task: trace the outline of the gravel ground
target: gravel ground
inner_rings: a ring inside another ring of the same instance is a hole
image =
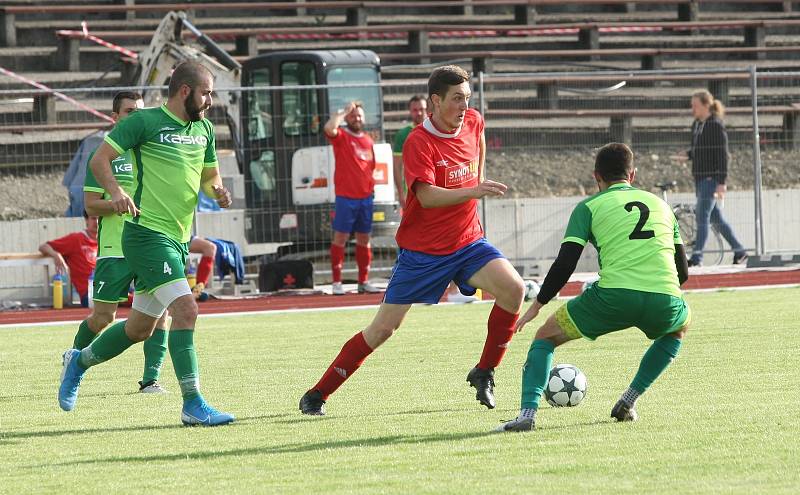
[[[596,186],[591,175],[593,160],[591,150],[560,152],[515,152],[490,152],[487,157],[487,178],[508,184],[510,197],[543,197],[585,195],[596,191]],[[67,190],[61,185],[62,171],[35,175],[19,176],[6,174],[0,175],[0,220],[12,220],[55,217],[62,216],[68,202]],[[640,187],[649,188],[657,182],[668,180],[678,180],[678,191],[691,192],[693,188],[689,164],[681,166],[672,162],[664,151],[650,151],[637,149],[637,182]],[[763,183],[766,188],[800,188],[800,151],[762,151]],[[730,190],[752,189],[752,150],[734,149],[728,184]]]

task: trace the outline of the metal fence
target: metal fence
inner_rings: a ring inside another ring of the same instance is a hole
[[[636,154],[638,187],[658,192],[654,184],[674,180],[678,184],[669,201],[694,203],[694,186],[689,163],[669,158],[691,145],[690,97],[695,90],[708,89],[727,106],[726,126],[730,143],[729,189],[722,211],[744,245],[753,253],[800,251],[800,196],[797,179],[800,138],[797,120],[800,73],[755,73],[735,69],[708,71],[656,71],[526,74],[477,74],[472,102],[486,117],[487,177],[510,185],[508,197],[481,203],[487,235],[527,276],[542,275],[555,257],[569,213],[576,203],[597,189],[591,175],[594,149],[610,141],[629,142]],[[293,86],[219,89],[220,98],[236,103],[231,113],[216,105],[210,115],[217,128],[217,145],[224,180],[234,192],[236,207],[244,209],[245,238],[251,243],[281,246],[283,256],[292,256],[292,246],[300,245],[315,258],[321,281],[329,274],[327,259],[333,194],[332,159],[322,128],[329,114],[355,98],[364,102],[368,129],[377,142],[389,142],[407,122],[407,102],[410,95],[426,92],[426,80],[353,85],[308,86],[299,72]],[[83,139],[108,123],[49,92],[0,89],[0,181],[61,175]],[[391,152],[384,146],[378,161],[386,164],[377,174],[376,269],[388,270],[395,257],[392,235],[399,220],[390,170]],[[62,89],[65,96],[108,115],[113,96],[120,88]],[[595,253],[588,249],[580,270],[596,269]],[[145,88],[147,99],[155,103],[164,88]],[[732,258],[728,244],[709,249],[722,251],[724,263]],[[2,188],[1,195],[12,195],[15,191]],[[238,125],[229,128],[229,113]],[[14,201],[24,205],[26,197]]]

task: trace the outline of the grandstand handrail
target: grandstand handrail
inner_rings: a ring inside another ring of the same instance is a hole
[[[436,58],[440,59],[453,58],[509,58],[532,57],[575,57],[600,56],[651,55],[693,54],[700,53],[728,53],[732,51],[745,52],[785,52],[800,51],[800,46],[787,45],[786,46],[752,47],[733,46],[729,47],[701,47],[667,48],[630,48],[596,49],[539,50],[496,50],[474,51],[441,51],[422,54],[416,53],[384,53],[378,55],[383,59],[426,58]]]
[[[230,10],[237,9],[270,10],[325,9],[338,9],[343,10],[355,8],[369,9],[394,8],[400,9],[413,8],[436,8],[473,6],[477,7],[520,6],[539,6],[573,4],[582,5],[657,4],[720,3],[720,0],[472,0],[467,4],[463,0],[395,1],[377,1],[373,0],[359,1],[338,0],[334,1],[307,0],[303,2],[230,2],[211,3],[205,2],[192,3],[180,2],[166,4],[86,5],[13,5],[0,7],[0,11],[15,14],[44,13],[74,13],[91,12],[98,13],[153,12],[177,10]],[[784,4],[784,0],[725,0],[725,3]]]
[[[26,124],[0,125],[0,133],[13,134],[22,134],[26,132],[64,131],[79,130],[110,129],[112,125],[106,122],[96,121],[95,122],[75,123],[45,124]]]
[[[265,27],[261,28],[227,28],[205,29],[202,33],[210,37],[229,36],[242,37],[275,34],[351,34],[401,32],[476,32],[495,31],[501,33],[532,31],[604,29],[608,30],[632,28],[658,28],[666,30],[684,30],[762,27],[789,27],[800,26],[800,19],[767,19],[763,20],[677,21],[621,22],[590,22],[519,25],[512,24],[492,25],[480,25],[468,24],[464,25],[417,23],[387,24],[360,26]],[[145,38],[153,36],[153,30],[101,31],[92,30],[91,34],[103,38],[118,39]],[[81,34],[58,30],[56,35],[66,37],[81,37]],[[183,31],[183,37],[195,37],[191,31]]]
[[[509,117],[542,118],[587,117],[660,117],[683,116],[691,117],[691,110],[687,108],[649,109],[623,109],[619,108],[599,109],[493,109],[489,107],[485,112],[487,117]],[[758,106],[758,113],[771,114],[793,114],[800,113],[800,104],[784,105]],[[752,114],[753,108],[749,107],[725,107],[725,113],[733,115]]]

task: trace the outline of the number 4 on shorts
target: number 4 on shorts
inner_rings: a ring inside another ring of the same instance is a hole
[[[166,274],[172,275],[172,270],[170,266],[169,266],[167,262],[164,262],[163,273]]]

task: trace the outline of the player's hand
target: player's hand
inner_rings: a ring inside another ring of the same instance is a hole
[[[111,203],[115,213],[120,215],[128,213],[134,216],[139,216],[139,211],[131,197],[121,189],[111,194]]]
[[[719,200],[725,199],[724,198],[724,196],[727,190],[726,184],[718,184],[715,191],[715,198]]]
[[[500,197],[504,195],[508,188],[507,186],[501,183],[489,180],[485,180],[475,187],[474,190],[476,194],[476,199],[481,198],[485,196]]]
[[[515,332],[517,333],[522,331],[525,325],[534,319],[538,314],[542,306],[542,305],[537,299],[534,302],[525,313],[525,314],[520,317],[515,325]]]
[[[405,198],[402,191],[401,190],[397,190],[397,198],[399,205],[400,210],[405,208]]]
[[[225,187],[220,185],[214,184],[212,188],[217,204],[222,208],[228,208],[232,203],[232,199],[230,191]]]
[[[63,257],[59,253],[59,256],[54,259],[54,263],[57,274],[67,276],[69,275],[69,269]]]

